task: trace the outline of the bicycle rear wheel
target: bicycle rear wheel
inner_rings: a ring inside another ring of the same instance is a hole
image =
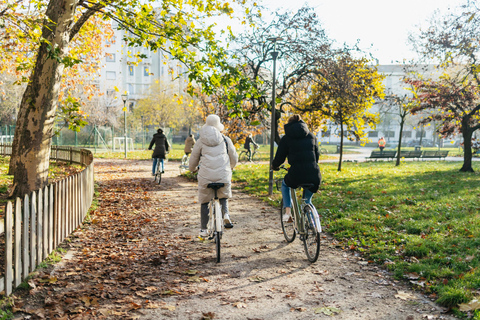
[[[243,164],[247,163],[248,161],[248,153],[246,151],[242,151],[239,156],[239,162]]]
[[[292,215],[292,221],[290,222],[284,222],[283,220],[283,216],[285,212],[285,208],[283,206],[283,200],[282,198],[282,203],[280,211],[280,217],[282,229],[285,238],[288,243],[289,243],[293,242],[296,236],[295,227],[295,223]]]
[[[158,171],[156,175],[157,176],[158,184],[160,184],[161,183],[162,175],[161,171]]]
[[[313,209],[310,204],[306,204],[304,208],[304,227],[305,233],[303,239],[306,254],[309,261],[313,263],[313,262],[317,261],[319,255],[320,249],[320,233],[316,231],[314,220],[315,222],[315,216],[314,218],[315,213]]]
[[[215,234],[216,252],[216,262],[219,263],[221,259],[221,247],[220,242],[221,238],[220,236],[220,232],[216,232]]]

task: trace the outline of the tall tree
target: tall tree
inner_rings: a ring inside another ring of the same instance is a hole
[[[227,94],[221,96],[220,100],[231,110],[229,115],[238,115],[252,121],[260,121],[266,126],[270,126],[272,101],[272,91],[273,75],[271,71],[274,59],[273,52],[278,52],[276,59],[276,94],[277,106],[275,122],[275,126],[284,110],[284,106],[295,104],[293,97],[295,86],[308,84],[315,78],[324,62],[332,57],[331,45],[332,41],[327,37],[324,29],[313,8],[305,5],[296,12],[275,12],[272,19],[258,17],[253,27],[246,32],[235,37],[232,43],[234,62],[242,66],[243,81]],[[282,40],[275,42],[270,39],[281,36]],[[275,140],[279,142],[278,130],[275,130],[276,134]]]
[[[478,97],[480,90],[480,70],[478,62],[478,57],[480,53],[480,10],[475,1],[467,1],[465,5],[459,7],[442,16],[434,16],[428,28],[411,37],[411,41],[419,53],[429,59],[433,58],[439,60],[439,68],[448,70],[440,80],[412,80],[412,84],[419,90],[419,100],[422,104],[417,110],[433,110],[433,115],[425,119],[424,122],[437,121],[442,122],[440,131],[445,137],[458,132],[462,134],[464,142],[464,162],[460,171],[467,172],[473,171],[471,164],[472,155],[471,140],[474,131],[480,129],[480,101]]]
[[[459,79],[446,74],[439,81],[427,80],[410,80],[410,83],[415,86],[417,93],[416,101],[420,104],[411,110],[413,114],[424,111],[431,111],[428,115],[421,120],[421,124],[436,122],[440,124],[437,130],[444,138],[457,133],[461,133],[464,141],[464,161],[460,171],[465,172],[473,172],[472,163],[472,137],[474,132],[480,128],[480,88],[475,79],[467,78]]]
[[[128,31],[124,39],[128,46],[147,46],[154,50],[164,50],[187,65],[190,71],[190,79],[199,82],[208,82],[217,75],[213,72],[224,65],[220,61],[225,58],[225,52],[218,45],[211,27],[201,24],[204,17],[219,14],[232,15],[232,9],[229,4],[219,0],[211,1],[164,0],[160,3],[153,1],[138,2],[134,0],[118,1],[52,0],[45,2],[37,1],[46,6],[44,18],[38,24],[41,30],[33,68],[19,110],[10,165],[14,178],[13,194],[19,196],[42,187],[47,183],[50,148],[60,84],[65,67],[69,67],[80,61],[70,54],[72,42],[90,19],[96,16],[117,21],[120,27]],[[200,55],[191,47],[195,47],[204,54]],[[155,4],[160,5],[158,9],[153,8]]]
[[[370,113],[369,109],[374,105],[375,99],[384,97],[384,87],[382,83],[384,76],[378,73],[376,67],[369,65],[369,61],[364,58],[354,58],[347,50],[335,59],[331,60],[325,64],[321,71],[322,75],[317,78],[312,90],[310,97],[298,108],[303,111],[315,111],[319,112],[325,116],[332,122],[340,127],[340,155],[338,167],[338,171],[341,171],[344,137],[350,139],[361,140],[365,138],[366,134],[364,129],[368,126],[374,126],[378,121],[378,115]]]

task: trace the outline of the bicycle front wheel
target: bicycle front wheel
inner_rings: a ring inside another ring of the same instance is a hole
[[[304,229],[305,233],[303,239],[306,255],[308,260],[313,263],[313,262],[317,261],[319,255],[320,249],[320,234],[315,227],[315,214],[316,214],[310,204],[307,204],[304,208]]]
[[[292,216],[291,222],[286,221],[285,223],[283,220],[283,216],[285,212],[285,208],[283,206],[283,199],[280,211],[280,217],[282,229],[285,238],[288,243],[289,243],[293,242],[296,236],[295,225],[295,221],[294,223],[293,218]]]

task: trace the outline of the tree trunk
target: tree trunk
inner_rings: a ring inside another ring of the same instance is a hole
[[[401,116],[400,128],[399,143],[397,149],[397,154],[396,165],[394,166],[399,166],[400,164],[401,145],[402,141],[403,129],[405,121],[405,115],[403,116]]]
[[[340,141],[339,159],[338,167],[337,171],[341,171],[342,162],[343,154],[343,141],[344,137],[343,120],[340,124],[340,134],[341,132]]]
[[[76,0],[51,0],[46,11],[46,15],[50,21],[45,22],[42,31],[43,40],[39,48],[35,66],[22,99],[18,115],[10,163],[10,173],[14,174],[12,196],[22,196],[45,186],[48,182],[48,171],[50,155],[50,149],[60,84],[64,66],[61,62],[69,41],[69,35],[76,7]]]
[[[458,171],[463,172],[474,172],[473,168],[472,167],[472,145],[471,141],[473,132],[466,124],[463,124],[462,129],[462,134],[464,141],[464,162],[462,168]]]

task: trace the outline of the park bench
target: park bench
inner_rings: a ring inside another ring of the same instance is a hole
[[[397,151],[372,151],[370,156],[365,159],[387,159],[389,160],[395,158],[396,152]]]
[[[415,158],[419,159],[421,156],[422,155],[422,151],[405,151],[401,150],[400,153],[400,157],[403,158],[410,158],[414,159]]]
[[[445,159],[448,155],[449,151],[423,151],[421,156],[422,160],[425,159],[434,158]]]

